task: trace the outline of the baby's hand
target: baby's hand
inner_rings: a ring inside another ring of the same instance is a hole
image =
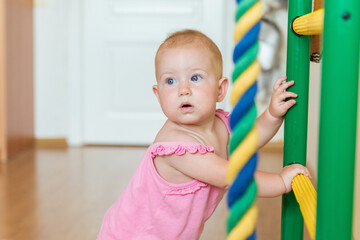
[[[292,164],[283,168],[280,174],[281,177],[284,183],[286,191],[285,191],[286,193],[290,192],[292,188],[291,184],[294,177],[299,174],[302,174],[309,177],[311,180],[311,176],[310,173],[307,168],[303,166],[300,164]]]
[[[287,92],[286,89],[293,85],[294,85],[294,80],[286,82],[287,77],[282,77],[275,82],[271,99],[269,107],[269,113],[275,118],[282,118],[285,114],[285,113],[297,102],[293,99],[286,101],[284,101],[288,98],[296,98],[297,94],[291,92]]]

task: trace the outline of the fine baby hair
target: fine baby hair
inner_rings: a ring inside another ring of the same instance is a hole
[[[211,52],[214,59],[214,63],[220,78],[223,73],[223,64],[222,55],[219,49],[215,43],[211,39],[201,32],[196,30],[191,29],[187,29],[179,31],[175,32],[167,37],[164,41],[159,47],[157,53],[155,57],[155,65],[159,51],[165,48],[173,48],[184,45],[189,44],[198,44],[198,46],[206,47]]]

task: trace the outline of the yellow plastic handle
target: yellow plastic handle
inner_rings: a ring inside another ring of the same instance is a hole
[[[311,239],[315,239],[316,219],[316,208],[317,194],[313,186],[308,177],[301,175],[297,175],[292,182],[292,188],[298,203],[299,203],[300,209],[304,219],[305,224],[307,227]]]
[[[297,18],[293,21],[292,26],[292,28],[297,34],[302,35],[317,35],[322,34],[324,21],[324,9],[320,9],[316,11]]]

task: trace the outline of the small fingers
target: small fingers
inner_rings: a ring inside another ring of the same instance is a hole
[[[308,169],[304,166],[300,164],[295,164],[296,169],[297,167],[298,174],[302,174],[310,178],[311,179],[312,177]]]
[[[290,86],[294,85],[294,80],[290,80],[292,81],[284,82],[275,90],[278,92],[285,92],[287,88],[288,89]]]
[[[286,81],[287,77],[282,77],[278,79],[274,84],[273,90],[275,91],[276,90],[280,87],[283,83],[284,82]]]
[[[296,104],[296,101],[293,99],[286,101],[281,105],[282,110],[286,112],[286,111]]]
[[[298,95],[292,92],[284,92],[279,95],[279,99],[280,101],[284,101],[289,98],[296,98]]]
[[[311,180],[312,177],[308,169],[306,168],[304,168],[304,175],[310,178]]]

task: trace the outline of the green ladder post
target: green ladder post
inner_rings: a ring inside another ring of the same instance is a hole
[[[294,163],[299,163],[306,166],[307,133],[308,103],[309,74],[310,58],[310,36],[298,36],[292,32],[290,27],[291,23],[295,17],[301,16],[311,12],[312,8],[312,0],[289,0],[288,15],[287,60],[286,69],[286,73],[288,80],[294,80],[296,84],[287,90],[298,94],[297,102],[288,112],[285,117],[284,134],[284,166]],[[303,239],[303,219],[297,202],[293,192],[283,195],[282,201],[281,240],[299,240]]]
[[[316,239],[325,240],[351,239],[352,227],[355,158],[356,138],[357,108],[359,69],[360,0],[325,0],[325,12],[323,42],[323,55],[322,72],[319,141],[318,184],[318,195]]]

